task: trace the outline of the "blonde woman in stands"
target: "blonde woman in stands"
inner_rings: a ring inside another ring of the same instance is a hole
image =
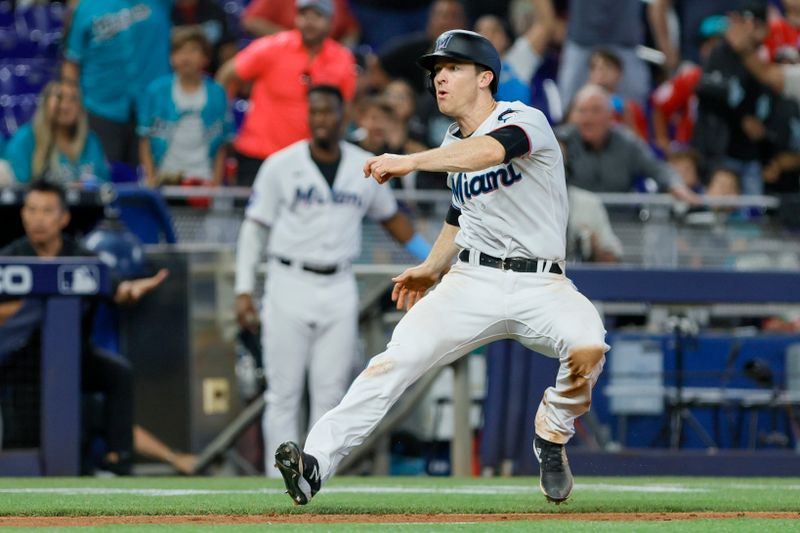
[[[68,81],[56,80],[47,84],[41,93],[39,105],[31,121],[18,129],[8,143],[4,154],[18,183],[26,183],[38,178],[67,183],[85,184],[110,181],[110,169],[98,138],[89,130],[87,115],[82,105],[77,85]]]

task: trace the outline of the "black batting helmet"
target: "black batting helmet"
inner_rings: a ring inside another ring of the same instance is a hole
[[[490,86],[492,94],[496,93],[498,85],[501,67],[501,62],[498,52],[486,38],[475,32],[464,30],[451,30],[441,34],[436,40],[433,52],[421,56],[417,61],[418,65],[430,72],[431,89],[435,73],[434,68],[438,58],[451,58],[471,62],[485,67],[491,71],[494,76]]]

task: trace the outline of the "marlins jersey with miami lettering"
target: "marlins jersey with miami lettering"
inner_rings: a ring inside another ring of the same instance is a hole
[[[397,203],[389,187],[383,187],[373,180],[364,178],[363,165],[372,154],[350,143],[340,142],[341,158],[333,184],[329,185],[317,166],[311,158],[309,141],[300,141],[269,157],[260,168],[254,183],[251,197],[245,215],[271,228],[268,250],[268,255],[326,265],[344,264],[355,259],[360,253],[362,220],[365,215],[376,221],[386,220],[397,212]]]
[[[475,172],[448,173],[448,185],[452,191],[452,205],[461,211],[459,219],[460,230],[455,240],[456,246],[476,250],[499,258],[514,257],[538,258],[556,261],[564,261],[568,210],[568,200],[562,156],[557,140],[544,115],[539,111],[520,102],[501,102],[472,135],[483,135],[502,128],[512,126],[518,127],[527,135],[530,147],[529,152],[508,162]],[[460,141],[457,124],[451,124],[441,146]]]

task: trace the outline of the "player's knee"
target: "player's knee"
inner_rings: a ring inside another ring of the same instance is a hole
[[[605,346],[585,346],[572,349],[568,354],[564,362],[571,375],[578,376],[588,376],[598,369],[601,369],[604,361]]]

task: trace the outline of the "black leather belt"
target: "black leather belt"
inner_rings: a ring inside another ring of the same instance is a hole
[[[479,252],[479,265],[506,270],[510,270],[518,272],[538,272],[538,266],[541,260],[517,257],[501,259]],[[464,249],[459,254],[459,259],[464,262],[469,262],[470,254],[470,250]],[[549,272],[555,274],[562,274],[562,270],[556,262],[553,262],[550,267]]]
[[[321,267],[305,264],[301,265],[302,270],[321,275],[330,275],[335,274],[338,270],[338,266]],[[293,263],[293,261],[287,258],[277,257],[276,259],[282,264],[290,267]]]

